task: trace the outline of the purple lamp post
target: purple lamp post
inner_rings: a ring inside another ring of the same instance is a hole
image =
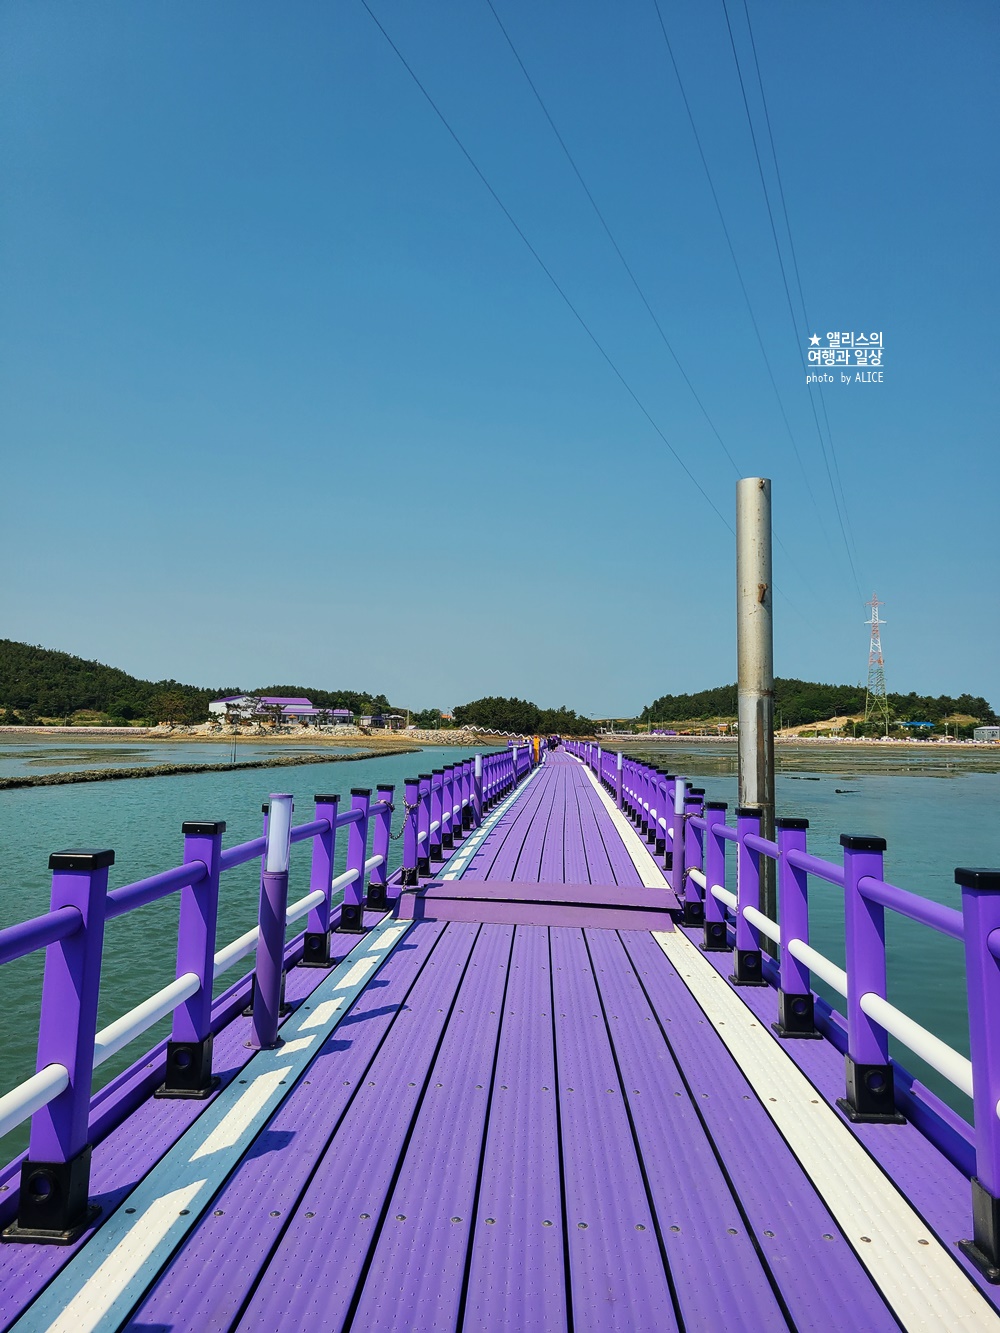
[[[266,842],[259,908],[259,934],[257,948],[250,1045],[256,1049],[273,1049],[281,1044],[278,1030],[285,933],[293,798],[291,794],[272,794],[269,799]]]
[[[616,795],[617,805],[620,811],[623,807],[623,780],[624,776],[623,765],[623,754],[619,751],[616,756]]]

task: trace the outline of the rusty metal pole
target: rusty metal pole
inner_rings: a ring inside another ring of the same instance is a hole
[[[761,812],[761,836],[774,840],[774,707],[771,532],[771,480],[753,477],[738,480],[736,498],[738,702],[738,783],[740,807],[758,807]],[[776,920],[776,890],[774,862],[761,857],[760,911]]]

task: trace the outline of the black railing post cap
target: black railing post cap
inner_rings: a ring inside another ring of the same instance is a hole
[[[97,870],[115,864],[115,852],[111,849],[68,849],[50,854],[48,865],[49,870]]]
[[[393,784],[382,783],[384,784],[377,784],[377,790],[380,792],[386,791],[390,792],[394,792],[395,788]]]
[[[418,781],[431,781],[433,775],[429,773],[425,773],[419,775]]]
[[[962,887],[967,887],[982,890],[995,891],[1000,890],[1000,869],[990,868],[956,868],[954,874],[955,882]]]
[[[875,853],[884,852],[888,845],[884,838],[872,835],[861,835],[841,834],[839,839],[841,846],[848,850]]]
[[[690,796],[704,796],[706,789],[697,787],[690,787],[688,794]]]
[[[759,818],[762,817],[763,812],[761,808],[757,806],[736,806],[735,813],[737,817]]]
[[[432,775],[443,775],[444,769],[432,769]]]
[[[328,803],[335,804],[341,800],[340,794],[315,794],[313,800],[317,803]]]
[[[182,835],[187,836],[213,836],[220,835],[226,831],[227,826],[226,821],[185,821],[182,825]]]
[[[705,810],[728,810],[728,802],[713,800],[705,802]]]
[[[809,829],[809,819],[798,817],[778,817],[775,821],[775,826],[777,829],[801,831]]]
[[[351,795],[356,796],[371,797],[371,789],[364,789],[358,788],[356,789],[351,789]]]
[[[419,782],[419,777],[408,777],[404,779],[404,785],[417,785]]]

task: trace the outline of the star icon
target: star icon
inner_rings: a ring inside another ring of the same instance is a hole
[[[820,342],[820,336],[814,334],[809,338],[810,345],[814,346],[818,346]]]

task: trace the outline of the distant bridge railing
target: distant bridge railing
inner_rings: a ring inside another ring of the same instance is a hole
[[[364,910],[385,912],[393,908],[392,883],[414,884],[531,771],[534,761],[528,746],[515,747],[470,758],[406,781],[401,830],[393,836],[394,786],[379,784],[374,802],[369,789],[352,789],[350,809],[340,810],[338,795],[316,795],[312,821],[292,825],[293,797],[275,793],[263,807],[264,825],[261,837],[223,849],[224,822],[184,822],[183,864],[108,892],[108,872],[116,857],[110,848],[53,852],[50,911],[0,931],[0,965],[46,949],[35,1074],[0,1098],[0,1137],[31,1118],[28,1154],[22,1163],[17,1219],[4,1238],[68,1243],[84,1229],[92,1214],[88,1201],[92,1137],[90,1122],[93,1071],[169,1014],[173,1016],[159,1098],[208,1098],[219,1084],[213,1072],[213,981],[254,952],[250,1046],[267,1050],[278,1044],[284,973],[296,956],[300,966],[330,968],[332,935],[364,932]],[[101,1030],[96,1029],[106,922],[173,894],[180,895],[175,980]],[[220,949],[216,938],[221,874],[258,858],[262,860],[257,925]],[[304,841],[312,844],[309,893],[288,904],[290,847]],[[390,839],[403,837],[402,867],[398,877],[388,875]],[[336,840],[338,830],[347,829],[346,870],[334,878]],[[300,940],[286,944],[287,925],[308,917]]]
[[[851,1122],[904,1123],[900,1108],[972,1179],[974,1238],[961,1246],[992,1281],[1000,1281],[1000,869],[957,868],[953,874],[963,893],[960,912],[886,882],[883,871],[884,838],[842,834],[842,866],[807,853],[807,819],[778,817],[774,842],[761,836],[761,810],[738,806],[735,827],[726,824],[727,803],[705,800],[705,792],[678,777],[593,743],[565,741],[566,749],[587,764],[663,865],[686,925],[702,927],[702,950],[733,952],[733,983],[752,986],[775,984],[779,994],[775,1030],[781,1039],[818,1037],[813,974],[846,1000],[846,1089],[838,1105]],[[971,1060],[889,1002],[886,981],[885,912],[887,908],[964,944]],[[891,1035],[974,1101],[972,1127],[916,1085],[898,1087],[888,1045]],[[809,876],[844,891],[845,968],[820,953],[809,943]],[[760,911],[761,860],[777,863],[777,920]],[[736,848],[736,893],[725,887],[727,844]],[[777,967],[761,951],[761,935],[778,947]],[[837,1040],[835,1025],[824,1023],[825,1034]]]

